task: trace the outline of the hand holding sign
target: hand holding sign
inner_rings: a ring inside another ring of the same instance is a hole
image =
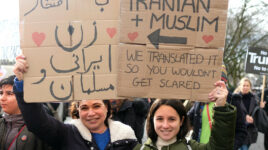
[[[226,104],[227,97],[228,93],[228,91],[224,82],[222,81],[218,81],[214,84],[215,86],[215,87],[209,94],[209,100],[217,102],[215,104],[216,107],[223,106]]]
[[[23,54],[16,57],[16,63],[13,70],[14,73],[18,79],[19,80],[23,80],[24,76],[24,73],[26,73],[29,67],[27,61],[26,62],[26,58]]]

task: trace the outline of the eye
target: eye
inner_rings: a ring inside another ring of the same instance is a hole
[[[88,107],[86,106],[82,106],[81,105],[80,110],[84,111],[88,110]]]
[[[173,117],[171,117],[167,120],[171,121],[175,121],[177,119]]]
[[[14,95],[14,92],[10,91],[7,91],[7,95],[11,96]]]
[[[2,96],[3,95],[3,91],[0,91],[0,95]]]
[[[158,121],[162,121],[163,119],[163,117],[157,117],[156,120]]]
[[[95,104],[94,106],[93,104],[93,109],[97,109],[101,107],[101,104]]]

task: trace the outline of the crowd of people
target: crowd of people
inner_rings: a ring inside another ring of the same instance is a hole
[[[67,123],[55,116],[51,108],[55,105],[40,103],[25,103],[23,96],[23,77],[29,67],[24,54],[17,57],[13,75],[0,81],[0,102],[1,106],[0,129],[0,150],[69,150],[132,150],[178,150],[247,150],[251,144],[256,142],[258,133],[258,126],[254,120],[253,112],[259,105],[264,109],[265,103],[259,104],[259,99],[251,90],[252,84],[248,78],[243,78],[233,93],[228,92],[226,70],[223,65],[222,81],[218,81],[214,84],[215,88],[208,94],[208,98],[209,102],[195,102],[189,111],[184,107],[183,100],[177,99],[152,99],[142,98],[99,100],[95,99],[76,101],[69,104],[69,114],[72,119]],[[194,132],[189,136],[190,130]]]

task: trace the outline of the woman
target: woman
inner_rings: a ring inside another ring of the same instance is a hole
[[[254,124],[254,120],[252,116],[251,115],[254,109],[257,105],[257,99],[258,99],[256,95],[252,93],[251,89],[252,85],[250,80],[247,78],[242,78],[240,82],[239,81],[239,86],[236,88],[234,92],[240,94],[242,97],[242,110],[245,115],[246,113],[246,120],[247,130],[248,134],[246,139],[245,139],[241,148],[239,149],[243,150],[247,150],[251,144],[256,142],[258,133],[257,129]]]
[[[235,128],[236,108],[226,103],[226,99],[228,92],[225,85],[222,81],[215,82],[216,88],[209,94],[209,98],[211,101],[215,101],[214,114],[214,121],[212,125],[211,137],[207,144],[201,144],[193,140],[188,141],[184,138],[188,131],[188,119],[187,114],[185,108],[182,103],[178,100],[167,100],[167,99],[155,101],[150,110],[149,115],[147,119],[147,133],[149,138],[144,145],[135,147],[135,149],[140,150],[186,150],[190,149],[195,150],[215,150],[219,149],[224,150],[232,150],[233,148]]]
[[[23,95],[23,81],[22,81],[24,72],[27,72],[28,66],[25,57],[23,55],[16,57],[16,62],[14,70],[16,77],[14,87],[14,91],[16,95],[18,103],[28,128],[31,131],[52,146],[57,149],[68,150],[114,150],[121,150],[132,149],[136,146],[137,142],[134,132],[130,127],[119,122],[108,119],[110,116],[110,108],[109,101],[99,100],[83,100],[77,103],[78,119],[74,120],[72,125],[63,124],[54,118],[47,115],[41,105],[42,104],[34,103],[28,104],[24,102]]]

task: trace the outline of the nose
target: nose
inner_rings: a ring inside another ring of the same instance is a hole
[[[169,126],[169,124],[167,120],[165,120],[162,125],[164,129],[165,128],[168,128]]]
[[[93,109],[89,109],[88,112],[88,116],[94,116],[95,115],[95,111]]]
[[[2,101],[6,100],[6,96],[7,95],[3,94],[1,95],[0,96],[0,101]]]

